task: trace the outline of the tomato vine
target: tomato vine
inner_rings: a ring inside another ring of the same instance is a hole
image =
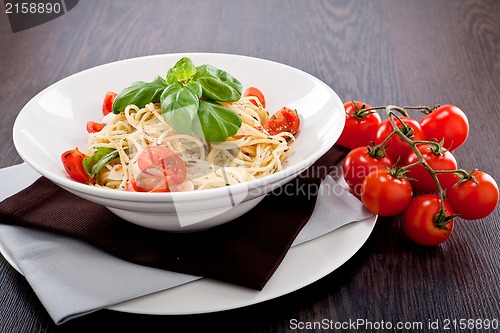
[[[498,202],[498,186],[493,178],[487,174],[476,169],[469,172],[458,167],[453,151],[464,143],[467,138],[469,129],[468,120],[464,113],[455,105],[419,106],[406,106],[402,107],[391,105],[372,107],[365,103],[352,101],[344,104],[350,125],[344,129],[340,144],[352,149],[343,164],[343,171],[352,170],[361,155],[364,160],[361,171],[369,170],[370,162],[373,167],[371,172],[355,180],[358,183],[362,181],[362,193],[354,191],[373,214],[394,215],[404,210],[403,218],[404,228],[408,236],[416,242],[425,245],[436,245],[449,238],[455,217],[460,217],[464,219],[480,219],[489,215],[495,208]],[[375,139],[363,148],[355,139],[359,134],[361,121],[366,117],[382,110],[386,111],[387,119],[378,123],[374,122],[367,131],[376,132]],[[414,181],[413,185],[420,189],[424,189],[423,195],[416,195],[411,204],[406,200],[400,200],[405,194],[397,195],[393,193],[402,193],[400,184],[396,185],[398,179],[408,179]],[[385,163],[377,161],[386,158],[387,149],[392,149],[388,157],[392,160],[393,166],[387,167],[387,175],[379,170]],[[419,122],[409,116],[409,111],[419,111],[425,115]],[[421,173],[423,167],[434,184],[422,186],[426,182]],[[436,212],[431,214],[421,212],[426,207],[436,207]],[[387,205],[397,205],[398,209],[386,209]],[[419,179],[412,179],[408,174],[417,174]],[[378,190],[383,186],[392,186],[392,189]],[[430,164],[442,166],[436,169]],[[348,184],[356,183],[349,178]],[[419,169],[419,173],[409,171]],[[402,202],[406,202],[406,207],[402,207]]]

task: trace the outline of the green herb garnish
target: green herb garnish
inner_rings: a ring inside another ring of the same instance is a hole
[[[179,133],[192,133],[203,138],[208,142],[224,142],[228,137],[236,134],[242,123],[241,118],[235,113],[216,102],[232,102],[241,99],[242,87],[240,82],[228,73],[211,65],[203,65],[196,67],[189,58],[183,57],[168,71],[165,79],[158,76],[153,82],[136,82],[118,94],[113,104],[113,113],[122,113],[127,105],[133,104],[141,108],[150,102],[160,103],[164,120]]]
[[[158,75],[153,82],[136,81],[130,86],[126,88],[117,95],[113,103],[112,108],[113,113],[117,114],[124,111],[128,105],[133,104],[142,109],[147,104],[152,102],[156,103],[160,102],[160,96],[167,86],[167,81]]]
[[[96,151],[90,156],[86,158],[84,158],[82,163],[84,168],[88,175],[92,178],[96,177],[99,172],[106,164],[119,156],[118,150],[112,148],[104,147],[98,147]]]

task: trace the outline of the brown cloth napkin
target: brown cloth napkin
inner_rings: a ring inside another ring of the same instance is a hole
[[[2,223],[39,229],[54,232],[82,240],[124,260],[142,265],[219,280],[259,290],[263,288],[283,259],[297,235],[308,220],[314,209],[316,197],[303,191],[286,191],[296,196],[269,194],[255,208],[232,222],[200,232],[177,234],[148,229],[125,221],[112,213],[103,206],[87,201],[68,192],[42,176],[35,183],[0,203],[0,215]],[[311,167],[317,172],[306,172],[290,182],[290,186],[318,186],[327,173],[346,155],[347,150],[337,145],[331,149]]]

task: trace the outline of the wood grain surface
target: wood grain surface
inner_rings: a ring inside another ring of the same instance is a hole
[[[58,18],[27,30],[13,33],[4,10],[0,15],[0,106],[0,168],[23,162],[12,143],[12,127],[18,113],[31,98],[46,87],[67,76],[92,67],[121,59],[161,53],[208,52],[239,54],[268,59],[296,67],[317,77],[333,88],[343,100],[362,100],[372,105],[428,105],[453,103],[467,113],[470,123],[470,139],[455,153],[460,165],[464,169],[480,168],[500,181],[498,129],[500,125],[500,0],[439,0],[403,1],[397,0],[309,1],[193,0],[187,1],[81,0],[74,8]],[[498,209],[483,221],[457,221],[453,236],[438,247],[419,247],[405,238],[398,218],[380,218],[373,233],[358,253],[340,268],[322,279],[302,289],[274,300],[243,308],[218,313],[183,316],[158,316],[131,314],[102,310],[57,326],[52,321],[26,281],[4,259],[0,257],[0,332],[126,332],[130,331],[153,332],[204,331],[235,332],[281,332],[308,331],[292,328],[292,320],[307,322],[327,320],[340,323],[364,319],[373,322],[409,323],[422,322],[425,329],[429,323],[438,320],[441,326],[446,319],[499,319],[500,263],[499,236],[500,214]]]

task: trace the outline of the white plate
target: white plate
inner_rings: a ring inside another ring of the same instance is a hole
[[[106,90],[120,90],[132,81],[149,80],[160,71],[167,68],[182,55],[160,55],[129,60],[94,68],[69,77],[49,87],[30,101],[17,119],[14,129],[14,141],[22,157],[37,171],[65,188],[89,195],[89,199],[101,198],[121,202],[126,198],[129,204],[135,200],[141,205],[169,199],[168,194],[155,196],[102,190],[76,183],[68,179],[59,161],[60,152],[86,143],[85,122],[90,119],[98,119],[101,99]],[[226,310],[255,304],[287,294],[310,284],[332,272],[354,255],[368,238],[375,224],[376,216],[363,221],[349,224],[324,236],[291,248],[282,263],[261,292],[208,279],[202,279],[177,287],[108,307],[112,310],[135,313],[170,315],[204,313]],[[244,86],[255,85],[269,93],[269,109],[276,110],[283,105],[298,109],[304,120],[296,150],[282,173],[271,176],[267,179],[257,180],[255,184],[265,185],[293,175],[311,164],[334,144],[344,125],[343,107],[339,98],[328,86],[310,75],[287,66],[259,59],[238,56],[207,54],[187,54],[197,63],[209,63],[227,70],[241,80]],[[12,265],[16,266],[0,243],[0,251]]]
[[[292,247],[277,270],[262,291],[258,291],[208,279],[202,279],[160,292],[142,297],[109,307],[108,309],[122,312],[146,314],[165,315],[198,314],[228,310],[255,304],[279,297],[304,287],[318,280],[335,270],[355,254],[365,242],[373,230],[377,217],[375,216],[362,221],[351,223],[317,239]],[[15,269],[19,270],[0,242],[0,252]]]

